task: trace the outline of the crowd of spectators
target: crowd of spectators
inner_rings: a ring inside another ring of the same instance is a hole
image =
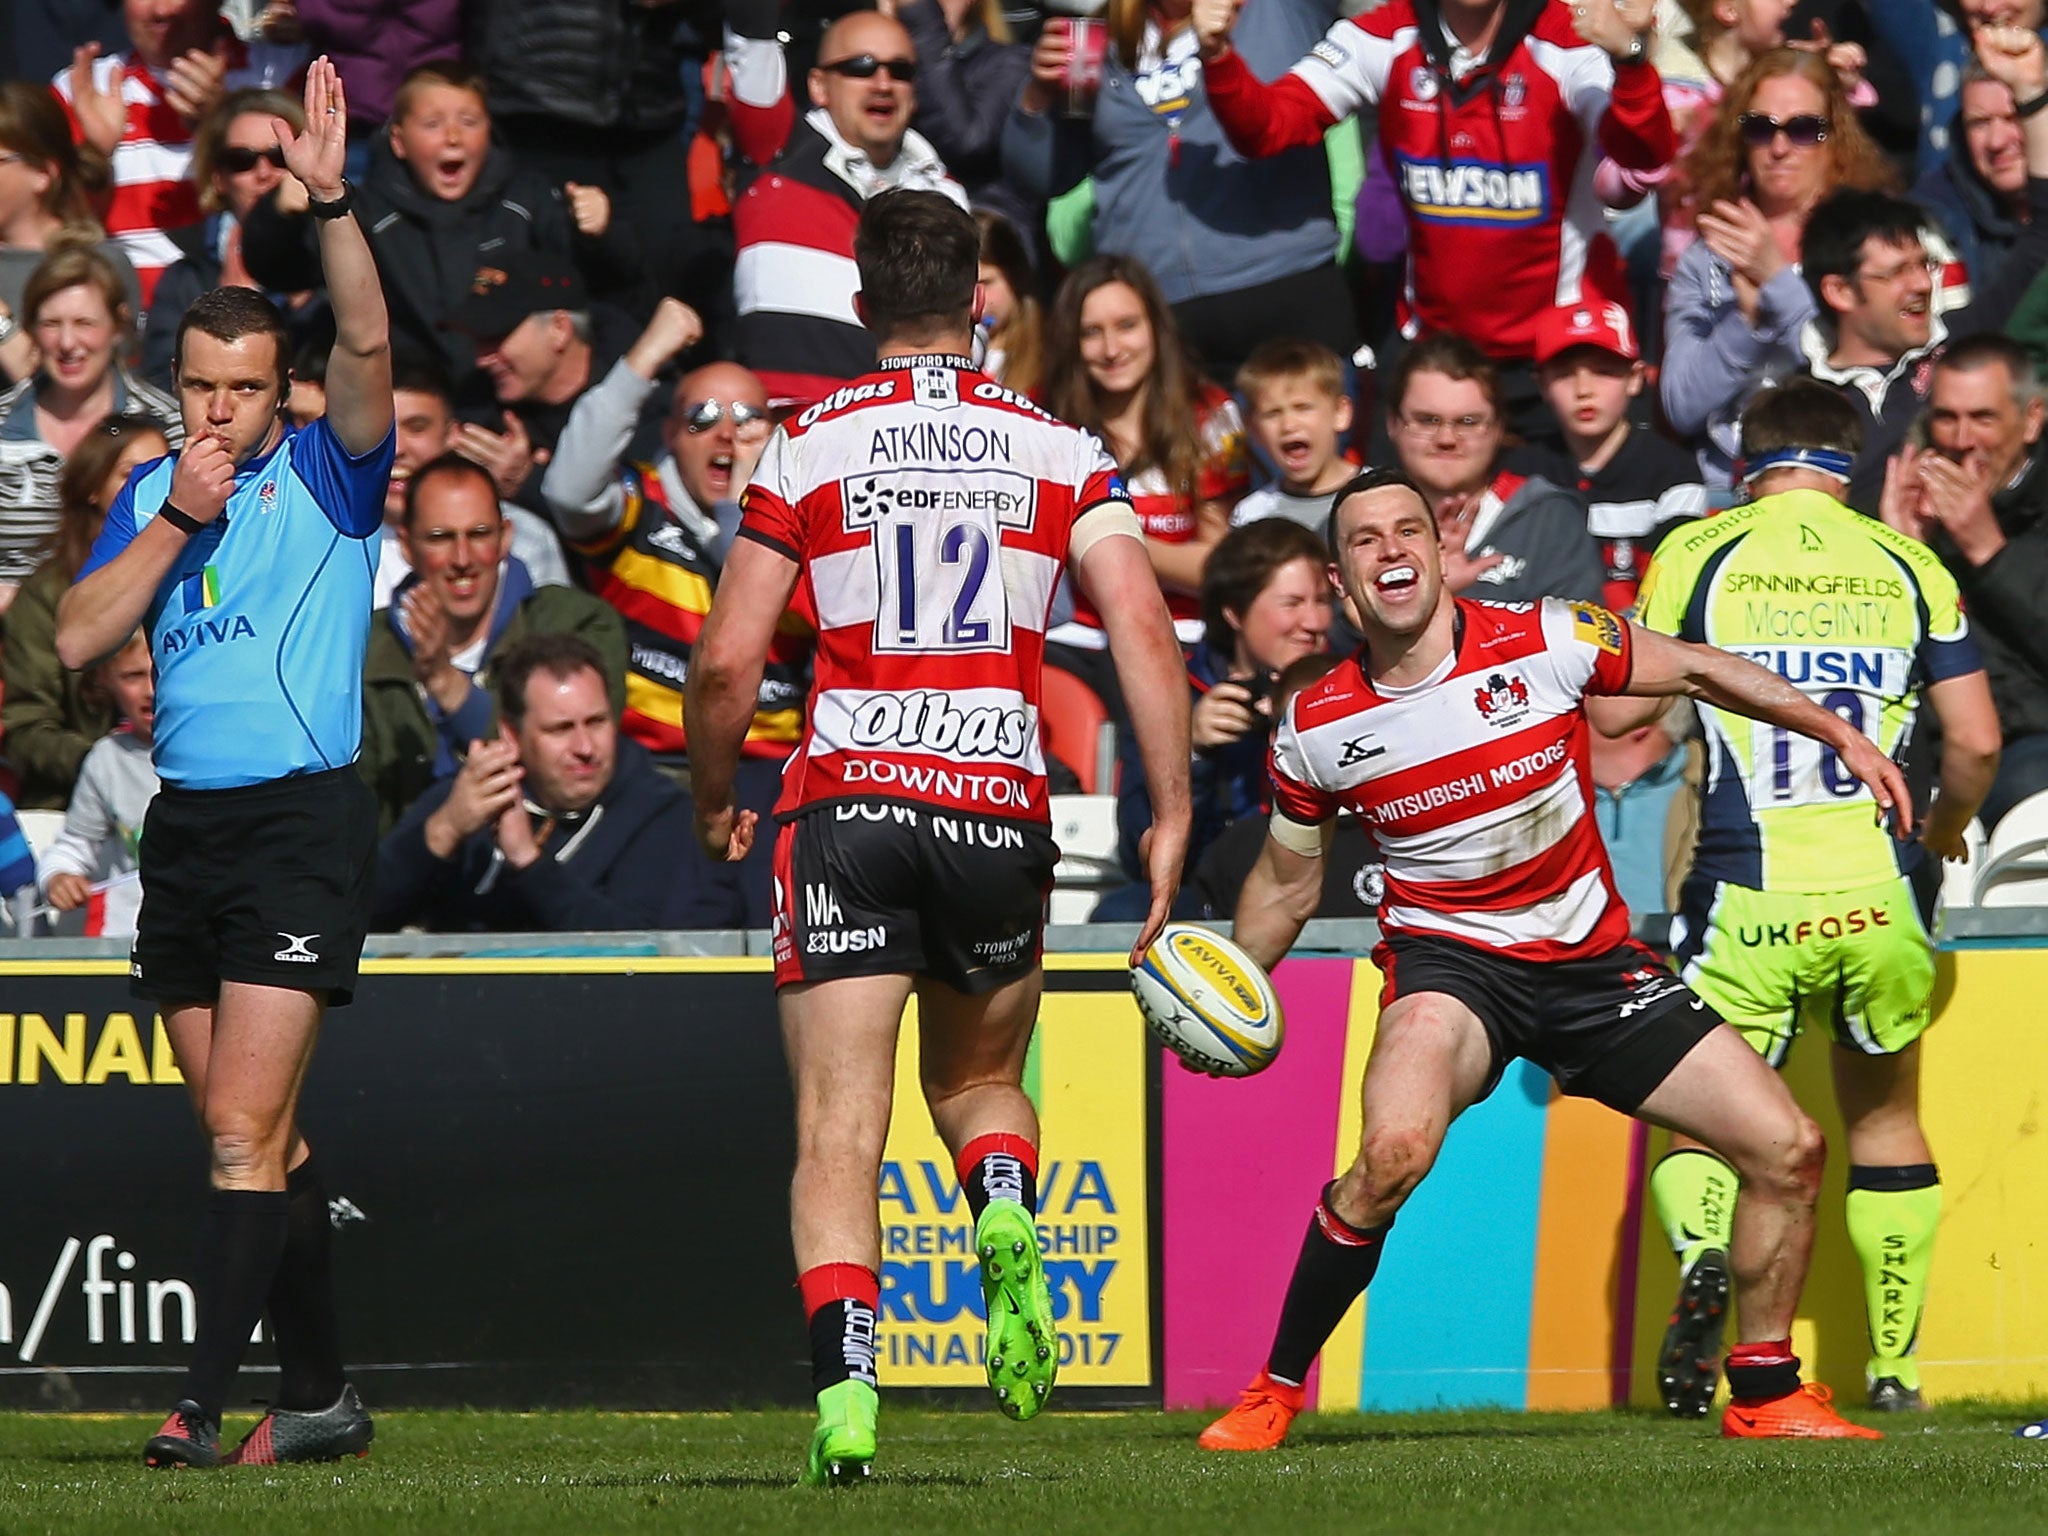
[[[2048,782],[2048,458],[2038,366],[2048,342],[2048,63],[2043,0],[774,0],[24,0],[0,20],[0,743],[15,806],[69,818],[41,859],[42,901],[118,932],[152,776],[148,657],[133,644],[80,675],[55,660],[53,612],[129,472],[182,442],[172,338],[186,306],[216,284],[263,290],[291,323],[293,419],[317,418],[331,330],[304,189],[284,171],[275,122],[302,127],[295,91],[312,56],[331,55],[348,89],[351,184],[392,311],[397,445],[377,574],[361,768],[380,802],[379,922],[453,929],[766,925],[770,851],[730,871],[704,862],[691,839],[681,689],[753,468],[776,421],[871,366],[850,242],[862,202],[888,188],[934,189],[973,209],[983,234],[981,366],[1101,440],[1124,474],[1189,661],[1198,817],[1184,910],[1227,916],[1265,814],[1264,749],[1284,703],[1357,641],[1324,571],[1330,494],[1364,463],[1399,464],[1431,501],[1453,590],[1486,600],[1595,599],[1625,610],[1660,538],[1742,496],[1737,420],[1756,391],[1801,374],[1840,388],[1871,425],[1848,500],[1933,547],[1957,574],[1987,658],[2008,741],[1987,823]],[[1597,810],[1633,906],[1660,909],[1698,750],[1671,720],[1596,751]],[[737,791],[763,813],[802,734],[811,632],[796,612],[777,631]],[[1098,614],[1063,588],[1045,651],[1123,720]],[[1340,829],[1324,911],[1370,913],[1378,898],[1370,837]],[[1112,783],[1125,871],[1150,817],[1144,776],[1128,738]]]

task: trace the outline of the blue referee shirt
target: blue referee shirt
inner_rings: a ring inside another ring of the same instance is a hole
[[[240,467],[223,516],[190,538],[144,616],[157,674],[153,760],[164,782],[187,790],[240,787],[346,766],[359,755],[362,720],[361,688],[384,495],[395,452],[395,432],[363,457],[352,457],[323,419],[287,434],[273,451]],[[113,561],[169,497],[176,454],[138,468],[116,499],[79,579]]]

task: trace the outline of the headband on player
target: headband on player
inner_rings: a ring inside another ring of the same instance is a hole
[[[1773,470],[1787,468],[1799,468],[1811,470],[1848,482],[1853,465],[1853,456],[1834,450],[1789,446],[1765,452],[1746,464],[1743,475],[1744,485],[1753,485],[1761,476]]]

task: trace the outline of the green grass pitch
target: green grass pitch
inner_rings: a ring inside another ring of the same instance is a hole
[[[884,1403],[882,1457],[868,1487],[821,1492],[793,1486],[810,1420],[793,1412],[686,1415],[395,1413],[379,1416],[375,1455],[346,1465],[205,1473],[148,1473],[138,1455],[154,1419],[0,1415],[0,1534],[193,1532],[193,1536],[409,1536],[413,1533],[704,1532],[719,1536],[798,1532],[811,1536],[1149,1533],[1301,1536],[1389,1532],[1606,1536],[1610,1533],[1965,1536],[2048,1532],[2048,1443],[2015,1441],[2010,1429],[2043,1410],[1961,1405],[1886,1426],[1896,1432],[1883,1443],[1723,1443],[1705,1426],[1641,1414],[1455,1414],[1304,1417],[1286,1449],[1259,1457],[1204,1455],[1192,1443],[1203,1421],[1194,1415],[1056,1413],[1017,1427],[987,1410],[932,1412]]]

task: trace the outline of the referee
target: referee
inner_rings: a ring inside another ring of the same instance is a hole
[[[118,497],[78,581],[59,604],[57,650],[64,665],[80,669],[145,628],[158,675],[154,760],[164,787],[148,813],[138,853],[144,893],[130,965],[134,993],[158,1005],[211,1149],[211,1188],[198,1261],[198,1330],[181,1400],[144,1452],[149,1466],[218,1466],[220,1417],[257,1320],[268,1315],[282,1373],[276,1402],[227,1461],[245,1464],[327,1459],[368,1451],[373,1424],[343,1374],[333,1302],[326,1200],[294,1112],[325,1008],[350,1000],[365,935],[378,820],[372,795],[354,769],[361,729],[361,683],[385,486],[395,452],[388,319],[375,265],[342,179],[347,104],[333,66],[322,56],[306,74],[304,134],[275,123],[287,168],[308,190],[338,333],[327,375],[328,416],[294,432],[286,424],[288,335],[280,312],[254,289],[219,287],[190,306],[178,329],[173,369],[187,437],[183,452],[138,468]]]

